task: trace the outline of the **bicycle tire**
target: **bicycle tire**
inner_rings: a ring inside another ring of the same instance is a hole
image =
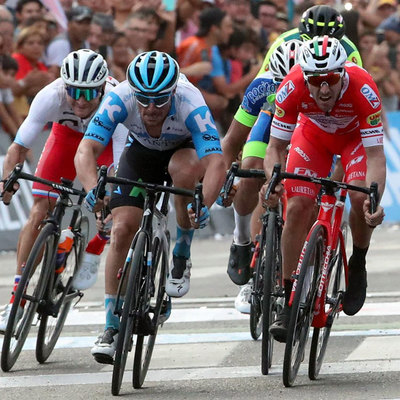
[[[313,229],[302,261],[299,275],[297,278],[297,285],[291,309],[291,315],[288,330],[284,355],[283,370],[283,382],[286,387],[292,386],[297,376],[300,365],[304,358],[306,345],[308,338],[309,329],[312,321],[313,309],[320,269],[323,262],[323,257],[325,230],[322,225],[316,225]]]
[[[140,294],[139,292],[141,276],[144,260],[144,255],[147,249],[148,243],[146,232],[139,232],[134,246],[133,253],[131,257],[125,297],[122,312],[119,329],[113,368],[111,391],[113,395],[118,395],[120,391],[128,354],[132,347],[132,337],[133,331],[137,318],[136,310]],[[120,281],[120,288],[125,283]]]
[[[261,336],[262,330],[262,323],[263,319],[262,310],[263,282],[264,261],[262,255],[260,248],[263,247],[265,235],[264,231],[265,227],[263,226],[261,235],[260,239],[259,248],[254,251],[258,252],[253,280],[253,288],[252,293],[250,299],[250,333],[253,340],[257,340]]]
[[[66,287],[76,274],[88,241],[89,229],[89,222],[88,217],[82,216],[77,220],[73,229],[74,235],[74,242],[71,251],[67,256],[66,265],[62,273],[55,275],[54,269],[51,274],[53,279],[49,279],[49,283],[46,289],[46,301],[51,304],[55,304],[63,294]],[[52,353],[63,328],[72,303],[72,299],[64,298],[63,302],[55,315],[51,315],[47,312],[41,313],[41,318],[37,337],[36,348],[36,358],[39,363],[44,363]],[[68,294],[72,293],[74,289],[70,288]]]
[[[14,300],[4,337],[1,356],[1,367],[3,371],[7,372],[13,367],[22,349],[31,328],[32,323],[40,301],[43,297],[48,279],[49,273],[53,267],[58,240],[56,227],[51,224],[47,224],[43,228],[35,242],[29,255],[16,291]],[[25,302],[23,315],[20,320],[16,322],[17,311],[20,306],[21,302]]]
[[[262,374],[267,375],[272,364],[272,360],[274,340],[268,329],[277,317],[277,306],[276,287],[279,279],[278,272],[281,268],[280,243],[280,239],[277,224],[277,213],[271,210],[268,215],[268,223],[266,233],[264,252],[263,256],[265,260],[264,268],[263,309],[262,340],[262,354],[261,358]]]
[[[322,328],[314,328],[313,333],[310,350],[309,366],[308,371],[308,375],[311,380],[314,380],[318,378],[325,354],[333,322],[336,316],[340,311],[344,286],[344,272],[343,255],[339,244],[338,246],[336,254],[331,257],[331,260],[335,258],[336,259],[330,266],[328,274],[328,282],[326,296],[329,301],[327,302],[325,311],[328,316],[327,325]],[[343,223],[341,229],[344,234],[345,242],[346,244],[347,223]]]
[[[135,347],[135,351],[132,382],[134,388],[141,388],[144,382],[151,359],[158,330],[159,324],[158,322],[161,310],[164,300],[166,301],[165,285],[168,266],[168,245],[157,237],[154,240],[152,248],[153,260],[153,265],[152,269],[154,286],[154,295],[150,299],[150,309],[153,315],[152,319],[152,325],[154,326],[154,330],[149,336],[141,335],[137,335],[137,339]]]

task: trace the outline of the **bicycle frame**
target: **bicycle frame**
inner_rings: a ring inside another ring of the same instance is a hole
[[[322,195],[317,219],[314,223],[309,232],[303,247],[301,253],[296,271],[294,276],[299,276],[301,266],[303,261],[303,257],[306,251],[310,236],[317,225],[322,225],[326,233],[326,240],[323,258],[324,262],[322,268],[316,298],[314,302],[314,314],[311,326],[318,328],[322,328],[326,326],[329,315],[325,311],[325,300],[326,288],[330,264],[331,255],[335,254],[339,245],[340,251],[343,256],[343,260],[346,286],[348,281],[348,272],[346,252],[343,233],[341,229],[342,220],[347,193],[346,189],[341,188],[337,199],[332,189]],[[297,284],[297,279],[294,279],[289,305],[292,305]]]

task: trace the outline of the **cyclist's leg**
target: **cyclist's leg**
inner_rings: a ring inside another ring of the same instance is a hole
[[[100,258],[109,239],[109,232],[102,231],[98,226],[98,231],[88,243],[83,255],[79,268],[74,278],[73,283],[74,288],[80,290],[84,290],[93,286],[97,279],[100,262]],[[108,167],[112,169],[113,163],[113,152],[112,139],[105,148],[97,161],[98,166],[106,165]]]
[[[231,246],[227,272],[233,282],[239,285],[246,285],[250,278],[250,265],[252,254],[252,250],[254,237],[251,236],[250,229],[252,214],[258,203],[258,194],[259,190],[262,185],[262,180],[254,178],[254,179],[247,178],[240,181],[237,192],[234,199],[234,207],[235,227],[233,241]],[[254,138],[250,135],[249,139],[243,148],[242,163],[242,169],[252,168],[259,169],[263,167],[263,159],[265,155],[267,144],[258,138]],[[249,306],[245,308],[249,311]]]
[[[173,249],[173,255],[168,276],[166,288],[167,294],[173,297],[180,297],[184,295],[188,292],[190,285],[190,271],[191,267],[190,252],[191,243],[193,238],[194,230],[191,226],[187,213],[187,205],[192,199],[181,196],[174,196],[177,226],[177,238],[176,243]],[[192,143],[189,142],[182,147],[176,150],[171,157],[168,167],[168,171],[175,186],[183,188],[192,189],[195,187],[196,183],[200,181],[204,174],[203,168],[199,160],[195,151],[192,147]]]
[[[366,257],[373,229],[369,228],[365,221],[363,209],[363,205],[366,195],[358,192],[349,191],[351,206],[349,217],[349,224],[351,229],[353,242],[353,252],[348,262],[349,270],[349,283],[343,301],[343,309],[346,314],[353,315],[357,313],[363,306],[366,296],[367,281],[366,262]],[[342,152],[342,157],[343,165],[346,166],[346,181],[357,186],[365,186],[365,179],[367,170],[365,149],[362,145],[359,137],[346,145]]]
[[[290,308],[288,304],[292,287],[292,274],[296,269],[302,248],[308,232],[315,218],[314,206],[318,190],[315,184],[293,180],[285,180],[285,187],[287,194],[287,204],[286,219],[282,234],[281,244],[282,248],[283,270],[285,297],[285,303],[282,312],[271,326],[270,331],[278,341],[285,341],[287,328],[290,316]],[[322,132],[316,128],[300,124],[296,129],[293,135],[286,168],[287,172],[318,176],[327,176],[330,170],[333,155],[329,149],[329,143],[323,147]],[[318,137],[312,136],[315,132]],[[307,136],[304,135],[307,129]]]

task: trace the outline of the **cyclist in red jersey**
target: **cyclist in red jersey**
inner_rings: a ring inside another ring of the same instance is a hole
[[[264,161],[264,169],[269,179],[274,164],[279,162],[284,166],[287,145],[291,142],[286,168],[287,172],[316,176],[328,176],[334,155],[340,155],[344,169],[346,182],[359,186],[369,185],[373,181],[377,182],[380,195],[385,191],[386,165],[383,147],[383,128],[380,120],[381,102],[377,88],[371,76],[362,68],[352,63],[346,63],[346,52],[337,39],[324,36],[305,42],[300,57],[300,64],[293,68],[279,87],[276,98],[276,111],[272,123],[270,140]],[[292,286],[291,275],[296,268],[304,241],[313,221],[315,200],[319,190],[315,184],[287,179],[285,186],[288,198],[287,217],[282,236],[282,247],[285,288],[285,307],[269,330],[276,340],[285,342],[290,313],[288,302]],[[353,242],[353,253],[349,260],[349,285],[344,297],[343,310],[348,315],[354,315],[361,309],[365,301],[367,282],[365,260],[374,226],[380,225],[384,217],[383,207],[379,206],[374,214],[369,213],[369,201],[364,193],[350,192],[351,209],[349,219]],[[267,204],[272,204],[284,190],[280,184]],[[265,185],[260,195],[265,193]]]

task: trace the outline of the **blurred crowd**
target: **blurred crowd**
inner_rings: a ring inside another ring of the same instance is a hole
[[[73,50],[89,48],[102,54],[107,60],[111,75],[120,81],[125,79],[126,68],[135,55],[142,51],[157,50],[168,52],[178,60],[182,71],[202,92],[219,126],[221,135],[226,132],[246,88],[259,71],[264,57],[271,44],[280,34],[297,26],[301,16],[306,9],[317,4],[329,5],[338,9],[346,21],[346,34],[358,47],[365,67],[374,78],[380,91],[386,112],[399,110],[400,88],[400,7],[396,0],[309,1],[305,0],[0,0],[0,112],[1,134],[7,133],[12,141],[19,126],[28,113],[30,103],[38,91],[59,76],[59,68],[64,57]]]

